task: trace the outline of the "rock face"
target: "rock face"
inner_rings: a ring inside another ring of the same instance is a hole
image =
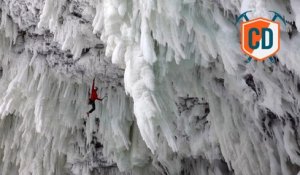
[[[139,175],[168,174],[197,175],[201,174],[232,175],[293,175],[300,172],[299,118],[300,112],[300,70],[299,51],[300,37],[296,28],[300,28],[300,5],[298,0],[171,0],[42,0],[0,0],[0,65],[1,69],[0,92],[0,174],[7,175],[49,175],[67,174],[82,175],[135,174]],[[236,16],[248,10],[253,10],[249,17],[273,17],[269,10],[277,11],[287,19],[287,26],[281,29],[281,49],[277,55],[275,64],[268,61],[245,63],[246,57],[240,49],[239,26],[235,25]],[[90,107],[87,103],[90,84],[94,77],[104,101],[96,103],[96,111],[87,118],[86,113]]]

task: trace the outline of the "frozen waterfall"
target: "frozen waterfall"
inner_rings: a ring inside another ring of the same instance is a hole
[[[300,0],[0,0],[0,175],[112,175],[116,174],[151,175],[300,175],[300,60],[300,36],[297,31],[300,27]],[[287,25],[281,28],[281,49],[276,56],[275,64],[269,61],[245,63],[246,57],[240,49],[239,26],[235,24],[237,16],[248,10],[252,10],[248,17],[260,17],[271,18],[273,14],[268,11],[273,10],[284,16]],[[94,78],[99,92],[105,100],[96,102],[96,110],[87,118],[86,113],[90,108],[87,102],[89,89]]]

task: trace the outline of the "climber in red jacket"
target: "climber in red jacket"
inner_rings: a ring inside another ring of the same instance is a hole
[[[97,92],[98,88],[94,86],[96,85],[94,85],[95,83],[95,79],[93,79],[92,89],[91,90],[91,94],[89,91],[89,103],[87,104],[92,105],[92,109],[91,110],[87,112],[88,117],[89,115],[89,114],[93,112],[95,109],[95,101],[98,100],[102,101],[104,99],[99,98]]]

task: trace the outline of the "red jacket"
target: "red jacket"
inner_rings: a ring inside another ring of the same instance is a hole
[[[94,85],[95,79],[93,81],[92,88],[90,96],[90,99],[94,101],[98,99],[99,100],[101,99],[99,98],[98,97],[97,91]]]

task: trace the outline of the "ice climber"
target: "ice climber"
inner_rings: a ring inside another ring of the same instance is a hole
[[[88,104],[92,106],[92,109],[91,110],[87,112],[87,116],[89,117],[89,114],[93,112],[95,109],[95,101],[98,100],[102,101],[104,99],[99,98],[97,92],[98,88],[96,87],[95,86],[95,79],[93,79],[93,82],[91,92],[89,92],[89,100]]]

